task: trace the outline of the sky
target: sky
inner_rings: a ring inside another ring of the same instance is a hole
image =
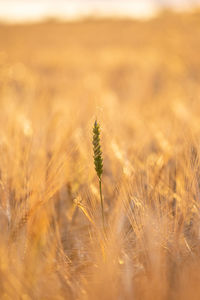
[[[190,8],[196,5],[200,5],[200,0],[0,0],[0,20],[13,22],[30,21],[36,21],[44,18],[55,17],[65,19],[73,19],[90,15],[107,16],[111,16],[115,15],[120,16],[126,16],[138,18],[148,18],[154,16],[162,7],[171,7],[180,10]]]

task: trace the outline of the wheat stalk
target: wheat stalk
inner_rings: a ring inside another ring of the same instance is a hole
[[[104,210],[104,206],[102,194],[102,179],[101,181],[103,170],[103,162],[101,149],[100,140],[100,126],[97,121],[98,120],[95,120],[93,130],[93,144],[94,158],[94,162],[95,168],[99,181],[99,191],[101,203],[102,220],[104,229],[105,232],[105,221]]]

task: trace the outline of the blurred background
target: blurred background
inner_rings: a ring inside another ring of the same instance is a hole
[[[156,113],[160,105],[163,111],[167,111],[172,103],[181,109],[188,103],[191,109],[191,101],[199,100],[200,56],[200,15],[199,10],[200,0],[82,0],[33,0],[0,0],[0,68],[1,87],[0,91],[1,99],[14,103],[13,108],[19,101],[27,104],[23,109],[29,109],[37,103],[51,102],[52,108],[52,113],[57,110],[53,106],[65,106],[67,110],[74,109],[73,105],[77,105],[77,113],[83,114],[84,108],[81,104],[83,100],[87,104],[87,110],[84,114],[88,120],[96,113],[98,107],[104,108],[108,112],[115,111],[130,110],[133,103],[135,111],[137,106],[142,108],[141,116],[148,113],[147,107],[156,103]]]
[[[51,0],[0,0],[0,19],[6,21],[33,21],[45,18],[52,17],[64,19],[74,19],[90,15],[101,16],[123,16],[142,18],[146,18],[151,17],[163,9],[169,8],[177,10],[182,10],[194,8],[200,4],[200,0],[126,0],[122,1],[118,0],[57,0],[59,1]]]

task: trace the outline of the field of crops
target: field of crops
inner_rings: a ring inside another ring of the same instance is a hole
[[[0,24],[0,299],[5,300],[151,300],[200,300],[200,72],[200,13],[178,15],[166,12],[156,18],[148,21],[88,19],[83,21],[63,23],[51,20],[38,24],[10,25]],[[99,189],[99,179],[94,168],[93,147],[93,126],[96,119],[100,125],[100,142],[103,160],[102,193],[104,207],[102,212]]]

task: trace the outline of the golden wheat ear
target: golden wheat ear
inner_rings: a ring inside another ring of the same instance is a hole
[[[100,126],[97,121],[98,120],[95,120],[93,130],[93,144],[94,160],[94,164],[97,175],[99,179],[99,191],[101,203],[102,219],[104,230],[105,232],[105,223],[104,210],[104,206],[102,194],[102,183],[101,178],[103,171],[103,162],[101,149],[100,140]]]

